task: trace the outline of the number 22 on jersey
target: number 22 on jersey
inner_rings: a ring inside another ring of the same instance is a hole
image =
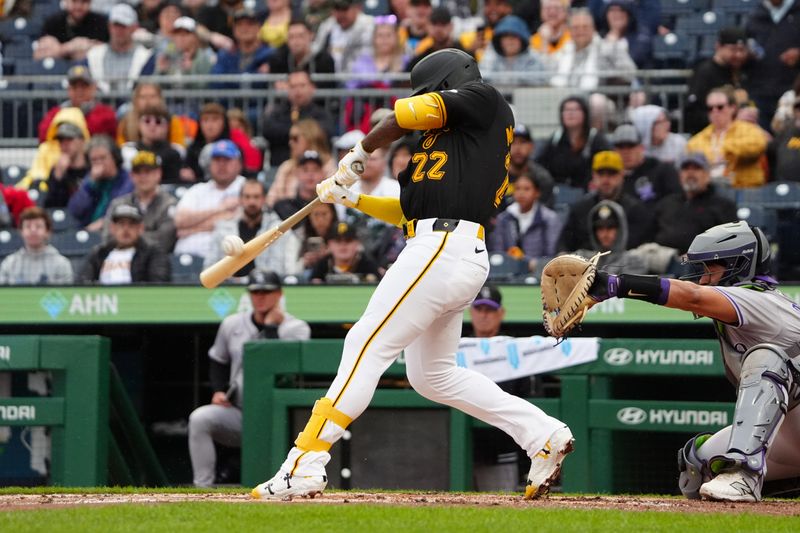
[[[441,170],[443,166],[447,161],[448,157],[446,153],[442,151],[434,151],[430,153],[422,152],[417,152],[413,154],[411,160],[415,167],[411,177],[413,182],[418,182],[426,178],[433,180],[440,180],[445,176],[445,172]]]

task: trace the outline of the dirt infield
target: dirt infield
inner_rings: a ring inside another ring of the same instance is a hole
[[[568,496],[554,495],[538,501],[524,501],[520,495],[505,495],[469,493],[445,493],[439,492],[421,493],[332,491],[316,498],[297,498],[289,502],[255,501],[245,494],[215,493],[145,493],[123,494],[12,494],[0,495],[0,511],[51,508],[85,505],[174,503],[201,501],[239,503],[246,505],[347,504],[374,504],[420,506],[502,506],[510,508],[529,508],[609,509],[628,511],[666,511],[686,513],[752,513],[783,516],[800,516],[800,500],[770,500],[757,504],[739,504],[685,500],[680,498],[633,496]]]

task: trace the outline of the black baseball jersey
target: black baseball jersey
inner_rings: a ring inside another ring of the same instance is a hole
[[[406,169],[397,176],[401,187],[400,199],[402,210],[407,220],[433,218],[463,219],[486,225],[501,203],[508,184],[509,148],[513,138],[514,119],[509,105],[495,88],[482,82],[471,82],[457,89],[436,92],[443,102],[445,120],[443,128],[424,131]]]

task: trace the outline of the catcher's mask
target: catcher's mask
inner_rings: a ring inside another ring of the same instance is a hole
[[[454,48],[446,48],[426,56],[413,67],[410,75],[412,87],[412,96],[439,90],[454,89],[472,81],[478,81],[482,79],[477,63],[473,57],[465,52]]]
[[[721,263],[725,267],[722,277],[716,285],[727,286],[750,281],[760,275],[769,275],[770,257],[770,245],[765,235],[758,227],[750,226],[743,221],[715,226],[696,236],[684,257],[683,264],[688,266],[693,271],[680,279],[697,282],[705,273],[704,265],[708,263]]]

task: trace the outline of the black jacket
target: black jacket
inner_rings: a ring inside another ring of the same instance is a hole
[[[262,135],[269,141],[270,155],[270,165],[276,167],[289,158],[289,131],[293,123],[301,119],[311,118],[317,120],[329,138],[336,134],[334,120],[325,108],[313,102],[299,111],[299,116],[292,120],[291,105],[288,101],[284,100],[262,117]]]
[[[800,70],[797,65],[790,68],[780,60],[780,55],[789,48],[800,47],[800,3],[796,2],[778,23],[774,23],[769,12],[762,3],[758,2],[746,23],[745,27],[748,37],[754,39],[757,45],[756,54],[756,59],[753,63],[751,73],[745,86],[751,96],[758,97],[770,97],[776,100],[786,91],[792,87],[793,81]]]
[[[655,158],[646,157],[640,166],[625,175],[623,187],[624,192],[636,197],[641,201],[651,205],[669,194],[682,192],[677,170],[673,165],[662,162]]]
[[[171,278],[171,263],[168,255],[154,247],[147,244],[144,240],[140,239],[135,248],[135,252],[131,264],[131,277],[133,283],[148,282],[169,282]],[[98,245],[88,254],[78,280],[83,283],[93,283],[98,281],[103,263],[108,255],[116,246],[114,241]]]
[[[684,112],[685,130],[694,135],[709,124],[706,106],[706,97],[712,89],[726,85],[731,85],[736,88],[741,88],[745,80],[746,71],[744,69],[735,73],[730,67],[721,65],[709,58],[696,66],[688,81],[688,91],[686,107]]]
[[[731,200],[716,194],[712,184],[705,192],[690,200],[682,192],[666,196],[655,207],[656,227],[655,242],[664,246],[675,248],[682,254],[686,252],[695,236],[712,227],[724,223],[737,221],[736,204]]]

